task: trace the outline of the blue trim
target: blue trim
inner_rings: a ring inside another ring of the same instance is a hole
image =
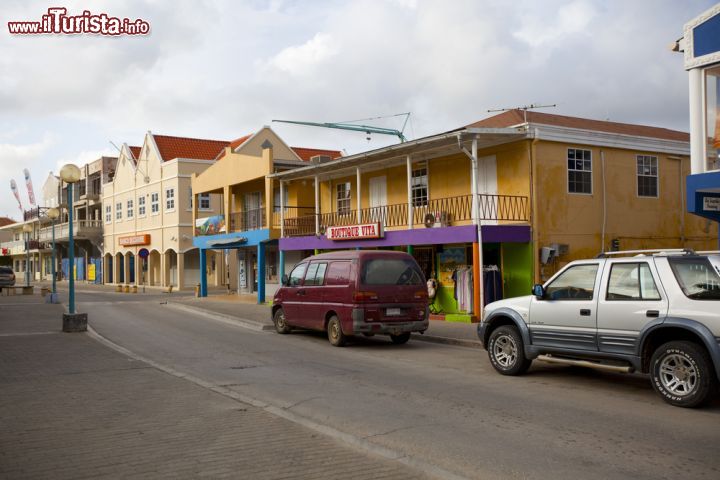
[[[281,250],[279,250],[279,274],[278,278],[282,283],[282,279],[285,274],[285,251]]]
[[[233,232],[228,234],[224,234],[204,236],[197,236],[193,237],[193,246],[203,249],[212,249],[239,248],[255,246],[270,239],[270,229],[260,229],[241,232]],[[214,242],[222,241],[236,240],[239,242],[228,246],[218,245],[213,245]]]
[[[257,282],[258,286],[257,303],[261,304],[265,303],[265,276],[266,278],[265,269],[265,243],[258,243],[257,248]]]
[[[199,262],[200,286],[199,297],[207,297],[207,250],[203,249],[199,249]]]
[[[687,208],[688,212],[716,221],[720,221],[720,212],[710,211],[703,210],[703,199],[707,197],[720,197],[720,172],[708,172],[700,174],[690,175],[686,178],[687,198]]]
[[[715,15],[704,22],[696,26],[693,30],[693,55],[695,58],[714,53],[720,51],[720,15]]]

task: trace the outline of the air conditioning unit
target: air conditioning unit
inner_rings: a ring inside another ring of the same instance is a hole
[[[436,228],[445,227],[449,226],[448,214],[444,211],[436,211],[434,212],[430,212],[426,214],[424,219],[424,223],[427,228]]]

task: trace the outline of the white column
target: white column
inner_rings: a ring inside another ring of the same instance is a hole
[[[280,180],[280,236],[282,239],[285,235],[284,234],[284,212],[285,208],[284,193],[285,185],[283,180]]]
[[[471,161],[471,175],[472,209],[471,214],[472,216],[473,224],[477,225],[481,223],[479,220],[479,211],[478,206],[480,200],[478,192],[478,171],[477,140],[476,138],[472,140]]]
[[[362,223],[361,206],[361,175],[360,168],[356,166],[356,192],[357,190],[356,199],[357,221],[358,224]]]
[[[317,174],[314,179],[315,199],[315,232],[316,236],[320,235],[320,209],[319,186],[319,179]]]
[[[408,229],[412,229],[414,216],[412,200],[412,160],[409,154],[406,158],[407,187],[408,223]]]
[[[184,286],[184,253],[177,253],[177,287],[180,291]]]
[[[689,102],[690,124],[690,142],[691,164],[691,174],[704,173],[706,166],[705,150],[707,142],[704,137],[703,100],[703,70],[700,68],[689,70]]]

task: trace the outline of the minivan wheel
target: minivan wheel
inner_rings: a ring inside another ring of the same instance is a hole
[[[342,331],[342,330],[339,318],[337,316],[333,316],[328,320],[327,331],[329,341],[333,346],[340,347],[344,346],[346,342],[346,337]]]
[[[390,335],[390,340],[391,338],[392,343],[398,345],[407,343],[409,341],[411,334],[409,333],[402,333],[404,334],[394,335]]]
[[[665,401],[676,406],[691,408],[700,406],[710,399],[716,387],[716,383],[710,359],[706,351],[696,343],[685,341],[671,341],[662,345],[653,353],[650,364],[650,370],[652,385],[656,392],[660,394]]]
[[[286,334],[290,332],[291,328],[286,324],[284,312],[282,308],[276,310],[273,316],[273,322],[275,326],[277,333],[282,334]]]
[[[507,325],[499,327],[492,332],[488,341],[488,353],[491,364],[498,372],[504,375],[519,375],[527,371],[531,364],[531,360],[527,359],[524,352],[523,341],[516,327]]]

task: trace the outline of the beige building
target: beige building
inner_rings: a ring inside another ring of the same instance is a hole
[[[148,132],[141,147],[122,146],[113,180],[102,184],[102,197],[103,207],[101,219],[104,231],[103,281],[107,284],[129,284],[183,288],[196,285],[200,278],[198,249],[193,246],[191,176],[202,172],[214,163],[230,142],[158,135]],[[220,213],[220,202],[208,195],[200,197],[198,208],[204,214]],[[221,272],[214,269],[222,262],[211,262],[209,266],[220,284]],[[146,259],[141,258],[147,252]]]

